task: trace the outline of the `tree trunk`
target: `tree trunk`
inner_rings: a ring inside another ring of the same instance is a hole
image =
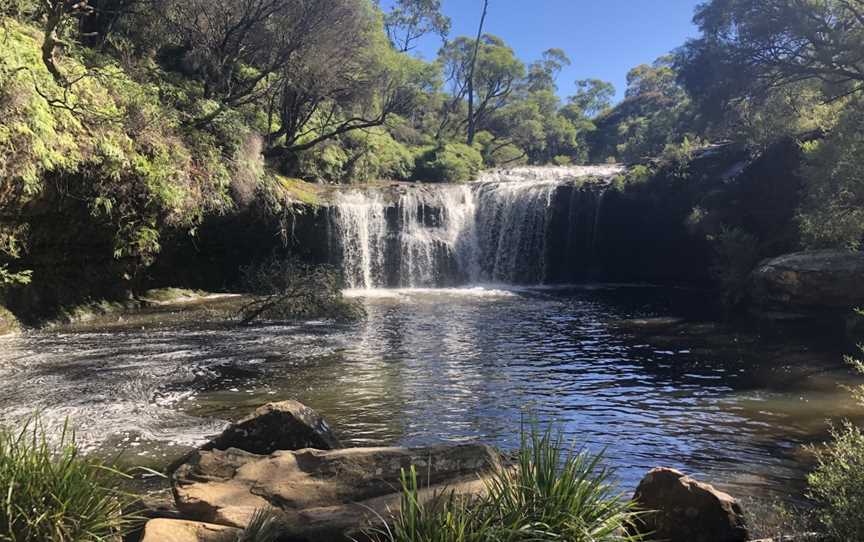
[[[474,81],[476,65],[484,26],[487,13],[489,0],[484,0],[483,9],[473,52],[467,84],[468,102],[468,116],[467,139],[467,144],[472,146],[476,133],[476,121],[474,107]]]

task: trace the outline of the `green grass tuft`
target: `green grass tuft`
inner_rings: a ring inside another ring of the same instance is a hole
[[[36,419],[27,422],[18,433],[0,428],[0,542],[117,542],[136,525],[137,520],[127,512],[134,499],[117,489],[119,480],[125,476],[100,462],[83,457],[68,426],[65,427],[58,443],[50,444],[41,425]]]
[[[440,495],[428,502],[422,502],[415,468],[402,475],[403,492],[400,509],[387,526],[368,533],[376,542],[532,542],[553,541],[584,542],[633,542],[645,539],[630,533],[638,515],[632,504],[619,494],[611,480],[612,472],[601,465],[603,456],[567,449],[561,436],[554,436],[552,430],[540,431],[534,428],[524,432],[514,466],[494,465],[484,495],[471,498],[460,497],[453,494]]]

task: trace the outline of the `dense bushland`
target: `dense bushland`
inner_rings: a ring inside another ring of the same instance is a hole
[[[134,289],[169,237],[195,239],[204,220],[250,208],[276,216],[291,212],[296,194],[283,182],[287,177],[319,182],[359,182],[378,179],[465,181],[486,165],[582,161],[587,155],[585,136],[592,126],[588,116],[607,105],[612,93],[599,82],[588,83],[564,106],[556,91],[555,78],[569,58],[555,48],[527,67],[501,39],[481,31],[479,40],[448,36],[449,23],[437,1],[400,0],[386,14],[372,0],[251,0],[247,2],[156,0],[13,0],[0,9],[0,288],[16,306],[23,305],[19,286],[34,282],[29,302],[41,305],[75,303],[100,293],[88,283],[119,285],[111,292]],[[443,38],[440,56],[434,63],[421,60],[410,54],[418,39],[430,33]],[[82,271],[62,278],[53,257],[66,249],[76,256],[63,264]],[[49,284],[68,289],[66,296],[44,291]]]
[[[571,61],[565,51],[553,47],[531,62],[524,61],[482,21],[475,36],[449,36],[450,23],[437,0],[401,0],[381,6],[371,0],[249,0],[244,2],[159,0],[12,0],[0,12],[0,290],[32,282],[35,288],[59,281],[45,255],[67,246],[73,253],[96,253],[91,269],[67,281],[71,284],[115,282],[134,290],[168,238],[195,240],[205,219],[252,209],[275,216],[291,214],[296,197],[284,179],[344,184],[379,179],[454,181],[470,180],[483,167],[623,161],[643,168],[619,183],[658,175],[688,181],[690,160],[712,144],[732,142],[749,149],[753,161],[790,141],[803,159],[777,197],[794,208],[794,218],[783,231],[764,231],[727,211],[742,200],[717,202],[712,192],[697,195],[686,220],[676,223],[715,245],[715,275],[731,305],[751,262],[791,248],[858,247],[864,230],[861,173],[862,60],[856,52],[864,47],[864,18],[857,3],[840,0],[756,2],[744,0],[705,2],[694,14],[702,35],[656,61],[630,70],[624,101],[614,106],[612,85],[595,79],[579,80],[574,95],[561,98],[558,76]],[[439,37],[442,44],[437,58],[429,63],[412,54],[419,40]],[[76,301],[40,294],[38,303]]]

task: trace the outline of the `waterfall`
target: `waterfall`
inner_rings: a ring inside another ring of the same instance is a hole
[[[342,267],[347,285],[351,288],[367,288],[384,283],[385,263],[385,246],[387,234],[387,228],[384,199],[381,193],[353,191],[339,196],[338,203],[335,207],[335,231],[342,250]]]
[[[577,268],[580,256],[590,260],[603,184],[620,171],[619,165],[545,168],[530,167],[484,172],[476,182],[461,184],[396,184],[390,187],[347,191],[336,194],[330,211],[331,259],[343,269],[348,287],[353,289],[391,287],[433,287],[488,283],[539,284],[558,281],[567,276],[562,267]]]

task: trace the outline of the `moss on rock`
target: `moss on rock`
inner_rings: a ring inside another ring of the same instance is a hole
[[[19,332],[21,327],[16,317],[7,309],[0,304],[0,336]]]

